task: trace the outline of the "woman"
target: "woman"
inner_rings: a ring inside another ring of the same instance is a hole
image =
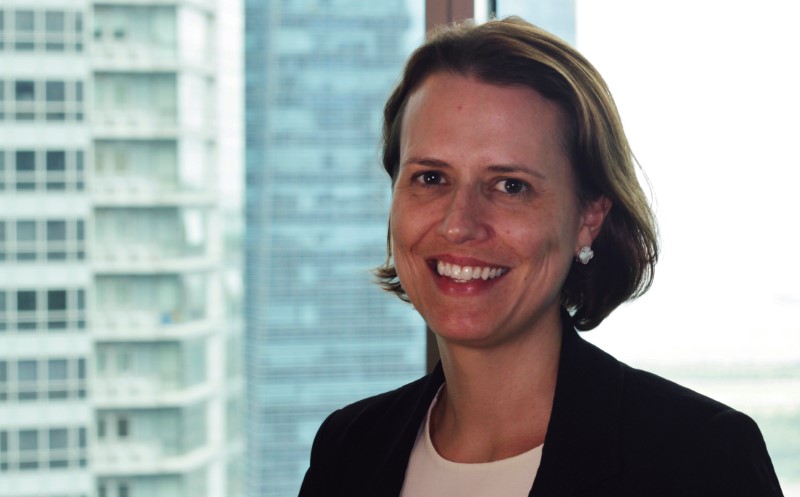
[[[601,77],[581,55],[557,38],[514,17],[474,26],[467,23],[440,31],[413,54],[384,111],[384,165],[393,182],[389,246],[390,258],[378,274],[386,288],[414,305],[436,336],[442,361],[430,375],[397,390],[358,402],[333,413],[319,429],[300,496],[618,496],[780,496],[781,491],[759,430],[750,418],[721,404],[651,374],[632,369],[579,338],[576,330],[594,329],[618,304],[642,294],[650,285],[657,256],[656,223],[635,174],[631,155],[615,106]]]

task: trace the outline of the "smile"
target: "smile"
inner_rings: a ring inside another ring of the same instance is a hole
[[[442,261],[437,261],[436,267],[438,274],[452,279],[457,283],[466,283],[472,280],[490,280],[501,276],[507,272],[508,268],[496,267],[466,266],[460,266],[456,264],[447,263]]]

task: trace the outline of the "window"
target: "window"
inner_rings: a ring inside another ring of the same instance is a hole
[[[48,375],[49,389],[48,398],[52,400],[67,399],[68,397],[68,382],[67,359],[52,359],[48,361]]]
[[[38,363],[34,360],[21,360],[17,362],[18,398],[21,401],[36,400],[38,391]]]
[[[56,428],[48,430],[48,455],[50,459],[49,464],[49,468],[64,468],[68,466],[67,452],[68,446],[68,430],[65,428]]]
[[[83,150],[45,149],[46,150],[22,150],[10,151],[9,157],[14,159],[10,165],[14,176],[7,184],[19,191],[83,191],[85,187],[85,156]],[[5,190],[6,180],[6,153],[0,149],[0,191]],[[63,114],[63,104],[56,104],[61,106],[58,111]]]
[[[66,16],[64,11],[49,11],[45,13],[45,34],[46,38],[45,49],[48,51],[64,51],[65,47],[65,24]]]
[[[37,10],[26,9],[14,11],[6,11],[0,10],[0,51],[6,50],[15,50],[21,52],[42,51],[57,52],[72,51],[81,52],[83,48],[83,15],[80,11],[62,10]],[[6,45],[4,39],[5,35],[10,42]]]
[[[81,461],[85,459],[85,444],[80,446],[81,440],[85,438],[85,427],[58,426],[39,428],[27,428],[19,430],[0,430],[0,472],[19,470],[43,470],[63,468],[81,465]]]
[[[18,442],[19,446],[19,468],[22,470],[29,470],[38,468],[38,430],[21,430],[19,433],[19,438]]]
[[[129,434],[129,420],[125,417],[120,417],[117,421],[117,434],[118,438],[127,438]]]
[[[7,249],[6,242],[7,238],[6,231],[6,222],[1,220],[0,221],[0,263],[6,260],[6,255]]]
[[[47,245],[47,260],[66,260],[67,256],[67,222],[63,220],[46,221]]]
[[[25,191],[34,190],[36,183],[36,166],[35,153],[32,151],[16,151],[16,189],[19,191]]]
[[[17,291],[17,329],[21,331],[36,330],[36,292],[29,290]]]
[[[0,290],[0,332],[5,332],[7,328],[8,313],[7,312],[7,299],[8,293],[4,290]]]
[[[45,260],[54,262],[84,260],[86,256],[85,224],[84,220],[62,219],[51,219],[49,220],[18,220],[14,223],[15,233],[4,242],[0,240],[0,262],[6,259],[10,260],[25,261]],[[10,223],[6,221],[1,221],[6,228]]]
[[[85,289],[46,288],[41,290],[27,289],[0,289],[0,332],[29,332],[38,330],[46,332],[82,331],[86,326]]]
[[[47,175],[46,186],[47,190],[66,190],[66,152],[62,150],[57,151],[46,151],[46,177]]]
[[[47,80],[25,80],[10,81],[10,89],[13,96],[13,107],[15,112],[8,116],[20,121],[82,121],[84,117],[84,90],[83,81]],[[0,99],[0,111],[5,119],[5,104],[4,99]],[[4,88],[6,82],[0,79],[0,88]]]
[[[0,403],[7,401],[8,397],[8,362],[4,360],[0,360]]]
[[[0,402],[14,401],[25,402],[41,400],[55,401],[85,398],[87,383],[84,358],[52,358],[48,359],[35,359],[3,360],[0,364]]]
[[[47,108],[46,119],[49,121],[62,121],[66,119],[65,105],[66,99],[66,83],[63,81],[46,81],[45,86],[45,100],[47,104]]]
[[[14,12],[15,26],[15,34],[16,42],[14,46],[17,51],[30,51],[34,49],[34,32],[35,20],[34,11],[30,10],[23,10]]]
[[[28,220],[16,221],[16,236],[17,260],[22,261],[30,261],[36,259],[37,231],[36,221]]]

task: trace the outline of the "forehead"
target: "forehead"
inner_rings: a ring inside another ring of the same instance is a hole
[[[473,77],[448,73],[434,73],[426,78],[409,96],[401,124],[400,148],[401,156],[419,153],[427,147],[435,147],[437,153],[466,153],[492,155],[501,157],[486,157],[487,160],[499,158],[516,161],[564,153],[564,116],[559,106],[531,88],[519,86],[503,86],[484,82]]]

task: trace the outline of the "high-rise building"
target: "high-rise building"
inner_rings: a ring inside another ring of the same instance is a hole
[[[413,15],[406,0],[373,2],[351,1],[283,2],[248,0],[246,4],[246,278],[247,472],[247,496],[263,497],[296,495],[305,470],[313,437],[324,417],[334,409],[368,395],[394,388],[424,373],[424,324],[410,307],[378,289],[370,270],[384,261],[390,184],[380,164],[380,138],[382,107],[411,48],[423,38],[421,15]]]
[[[238,293],[223,239],[224,206],[216,186],[223,171],[235,170],[238,154],[226,152],[236,144],[217,123],[240,121],[239,107],[226,104],[226,89],[237,73],[221,70],[237,60],[236,33],[221,29],[238,15],[238,2],[207,0],[142,1],[8,0],[0,5],[0,496],[35,497],[238,496],[242,444],[239,417],[243,388],[238,362],[241,323],[236,314]]]

